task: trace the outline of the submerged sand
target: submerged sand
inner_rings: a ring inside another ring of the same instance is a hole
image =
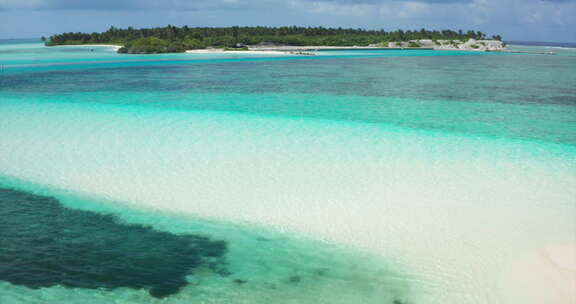
[[[207,112],[193,113],[122,106],[69,104],[23,104],[19,101],[13,105],[6,104],[2,107],[4,132],[0,133],[1,148],[0,169],[5,174],[57,188],[67,189],[125,202],[144,208],[275,229],[368,251],[406,266],[407,271],[402,278],[414,286],[415,303],[439,303],[570,304],[574,302],[574,274],[570,248],[574,248],[574,190],[570,187],[576,180],[568,157],[551,145],[479,138],[359,124]]]

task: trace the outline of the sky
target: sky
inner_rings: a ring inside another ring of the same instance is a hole
[[[130,26],[137,28],[171,25],[182,26],[251,26],[255,25],[270,26],[316,26],[395,30],[444,29],[481,31],[489,35],[500,34],[507,41],[576,42],[576,0],[0,0],[0,38],[32,38],[66,32],[102,32],[113,26],[123,28]]]

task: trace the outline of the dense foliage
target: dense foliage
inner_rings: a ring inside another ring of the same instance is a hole
[[[172,53],[185,52],[187,48],[182,42],[178,41],[168,41],[154,37],[146,37],[133,40],[126,42],[123,47],[118,50],[119,53],[142,54],[165,53]]]
[[[97,33],[67,33],[51,36],[45,44],[50,45],[85,44],[118,44],[126,46],[119,52],[134,53],[153,53],[180,52],[186,49],[195,49],[209,47],[234,47],[239,44],[248,45],[256,45],[262,43],[301,46],[307,45],[324,46],[366,46],[371,44],[386,43],[392,41],[406,41],[418,39],[447,40],[483,39],[487,37],[483,32],[469,31],[438,30],[431,31],[423,29],[419,31],[402,30],[392,31],[317,27],[225,27],[221,28],[203,27],[178,27],[170,26],[146,29],[135,29],[131,27],[124,29],[112,27],[107,32]],[[491,37],[500,40],[500,36]]]

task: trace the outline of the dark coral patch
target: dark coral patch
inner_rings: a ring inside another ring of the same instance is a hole
[[[296,275],[292,276],[288,279],[288,281],[289,283],[296,284],[300,283],[302,279],[300,276]]]
[[[0,188],[0,280],[32,288],[38,288],[59,285],[72,288],[111,289],[122,287],[148,290],[153,297],[162,298],[176,293],[187,284],[186,277],[200,267],[211,269],[216,273],[223,275],[228,274],[224,257],[228,245],[222,241],[214,241],[206,237],[193,235],[178,235],[157,231],[142,225],[120,223],[114,216],[66,208],[55,199],[50,197],[34,195],[26,192]]]

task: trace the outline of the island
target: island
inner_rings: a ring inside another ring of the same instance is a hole
[[[352,49],[357,48],[414,49],[466,50],[479,51],[502,51],[505,47],[500,35],[494,35],[489,40],[485,33],[478,31],[430,30],[422,29],[418,31],[406,30],[398,30],[394,31],[341,28],[307,27],[292,26],[288,27],[190,27],[186,26],[180,27],[170,25],[165,27],[135,29],[131,27],[121,29],[113,27],[103,33],[66,33],[54,35],[47,39],[43,37],[46,46],[71,45],[119,45],[118,53],[135,54],[176,53],[204,49],[238,51],[280,51],[299,52],[305,55],[307,50],[324,49]]]

